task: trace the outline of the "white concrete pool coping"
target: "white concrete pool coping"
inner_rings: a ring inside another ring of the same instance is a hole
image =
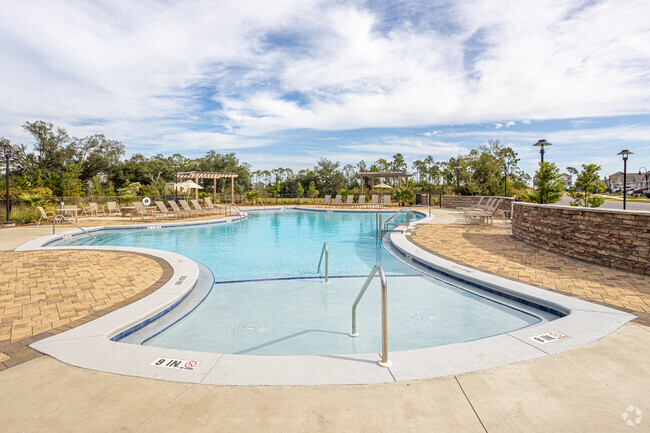
[[[222,354],[158,348],[111,341],[111,337],[137,324],[174,304],[191,291],[199,277],[199,266],[194,261],[175,253],[143,248],[121,247],[42,247],[47,243],[70,234],[43,237],[22,245],[15,251],[38,250],[82,249],[122,251],[150,254],[165,260],[174,271],[170,280],[155,292],[127,306],[81,326],[32,344],[32,348],[66,363],[84,368],[114,373],[162,380],[219,385],[327,385],[383,383],[431,378],[485,369],[527,360],[565,351],[593,342],[611,333],[636,316],[627,313],[516,282],[459,265],[426,252],[407,241],[408,233],[390,233],[391,244],[404,255],[407,264],[411,258],[469,282],[478,282],[482,285],[565,312],[566,316],[507,333],[478,340],[435,347],[388,353],[393,365],[389,368],[378,367],[379,354],[303,356],[261,356]],[[161,223],[122,227],[111,226],[106,229],[143,229],[195,224],[233,223],[243,218],[232,217],[192,223]],[[169,360],[195,361],[198,365],[192,369],[165,368],[151,364],[160,357]],[[560,332],[568,337],[542,344],[535,342],[529,338],[551,331]],[[86,230],[92,232],[103,228],[94,227]],[[417,223],[428,222],[426,218]]]

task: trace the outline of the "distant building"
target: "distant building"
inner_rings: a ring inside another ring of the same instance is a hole
[[[560,177],[560,181],[561,181],[565,188],[569,188],[573,187],[572,176],[571,174],[563,173]]]
[[[635,173],[627,173],[627,183],[626,185],[627,189],[636,189],[645,187],[649,187],[648,186],[645,173],[641,174]],[[622,172],[618,172],[603,180],[604,183],[607,188],[614,192],[618,192],[623,190],[623,178],[624,176]]]

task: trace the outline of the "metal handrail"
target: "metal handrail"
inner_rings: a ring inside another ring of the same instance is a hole
[[[57,217],[61,219],[64,219],[69,222],[88,235],[95,239],[96,239],[96,237],[84,229],[79,226],[71,220],[63,215],[62,214],[58,214],[53,217],[53,235],[55,235],[56,225],[56,221]]]
[[[320,273],[320,268],[323,258],[324,255],[325,257],[325,281],[328,282],[328,247],[326,242],[325,241],[322,248],[318,266],[317,271],[317,273]]]
[[[426,205],[420,204],[421,205],[416,204],[414,205],[413,205],[408,209],[412,209],[418,207],[424,207],[428,208],[428,215],[430,218],[431,214],[431,207],[430,205]]]
[[[399,210],[389,218],[383,223],[383,227],[385,227],[389,225],[389,224],[394,225],[402,225],[402,223],[390,222],[391,220],[403,212],[406,212],[406,216],[407,220],[406,224],[407,228],[410,224],[410,218],[411,212],[410,208],[402,208]]]
[[[234,209],[235,209],[240,216],[246,215],[245,214],[245,212],[235,204],[233,203],[228,203],[227,206],[230,206],[231,210]]]
[[[385,367],[389,367],[393,364],[388,359],[387,316],[387,284],[385,275],[383,270],[380,265],[375,265],[366,280],[352,307],[352,333],[348,334],[352,337],[356,337],[360,334],[357,332],[356,319],[356,309],[358,304],[365,293],[369,285],[376,273],[379,273],[382,293],[382,360],[378,362],[378,365]]]

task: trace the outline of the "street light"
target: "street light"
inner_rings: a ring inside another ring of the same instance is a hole
[[[459,182],[460,167],[461,169],[460,165],[456,165],[455,168],[456,168],[457,178],[457,195],[461,195],[459,193],[460,180]]]
[[[276,207],[278,204],[278,174],[279,170],[278,169],[274,169],[275,179],[275,189]]]
[[[616,155],[622,155],[622,157],[624,164],[624,169],[623,190],[623,210],[626,210],[626,184],[627,186],[626,177],[626,164],[628,159],[628,155],[632,154],[634,153],[627,150],[623,150]]]
[[[553,144],[543,139],[537,141],[537,143],[532,146],[537,147],[541,147],[540,151],[541,159],[541,163],[545,162],[544,161],[544,155],[545,151],[544,150],[544,146],[549,146]]]
[[[638,174],[641,175],[641,169],[644,169],[646,182],[646,188],[650,188],[648,178],[649,180],[649,174],[646,168],[647,167],[641,167],[639,170]]]
[[[6,219],[3,224],[7,226],[12,226],[13,222],[10,219],[10,208],[9,185],[9,161],[12,154],[16,150],[10,145],[5,143],[1,148],[4,154],[6,161],[6,201],[5,199],[6,205]]]
[[[175,201],[178,201],[178,178],[178,169],[181,167],[178,165],[173,165],[173,167],[175,170]]]
[[[503,166],[505,175],[504,178],[504,197],[507,197],[507,188],[508,170],[508,165],[506,164]]]

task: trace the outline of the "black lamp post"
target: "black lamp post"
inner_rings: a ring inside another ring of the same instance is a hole
[[[457,180],[457,195],[460,195],[459,191],[460,185],[459,175],[460,173],[460,165],[456,165],[455,168],[456,168]]]
[[[537,143],[532,146],[537,147],[541,147],[540,151],[541,159],[541,163],[545,162],[544,161],[544,155],[545,151],[544,150],[544,146],[549,146],[553,144],[543,139],[537,141]]]
[[[9,161],[13,152],[16,150],[9,144],[5,144],[0,148],[3,152],[6,160],[6,201],[5,199],[6,205],[6,220],[4,221],[4,225],[9,226],[13,225],[13,223],[10,219],[10,208],[9,185]]]
[[[279,170],[278,169],[274,169],[275,179],[275,189],[276,207],[278,204],[278,174]]]
[[[632,154],[634,153],[627,150],[623,150],[616,155],[622,155],[622,157],[624,164],[624,168],[623,189],[623,210],[626,210],[626,187],[627,183],[626,178],[626,164],[628,159],[628,155]]]
[[[178,201],[178,178],[178,169],[181,167],[178,165],[173,165],[173,167],[175,170],[175,201]]]
[[[646,188],[650,188],[648,179],[649,179],[648,175],[648,171],[647,171],[646,167],[641,167],[639,170],[638,174],[641,175],[641,169],[643,169],[645,173],[646,187]]]

